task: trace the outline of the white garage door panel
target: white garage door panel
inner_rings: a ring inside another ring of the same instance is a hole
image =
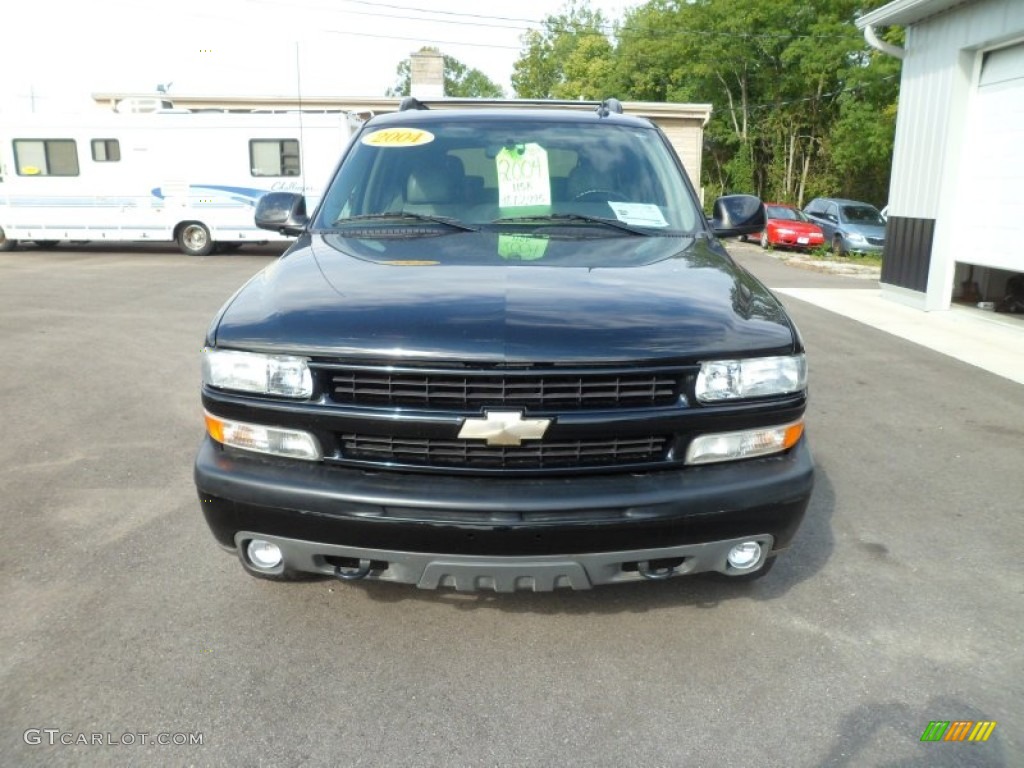
[[[1024,44],[1019,44],[991,51],[985,54],[979,83],[982,88],[1015,79],[1024,78]]]
[[[960,199],[953,238],[955,260],[974,264],[1024,272],[1024,44],[989,53],[986,57],[977,94],[972,104],[960,182]]]

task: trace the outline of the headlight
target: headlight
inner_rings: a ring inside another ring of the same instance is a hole
[[[846,235],[847,240],[852,243],[862,245],[867,243],[866,239],[861,233],[851,232]]]
[[[787,228],[779,228],[776,232],[780,235],[791,235],[796,234],[794,230]]]
[[[262,354],[205,348],[203,352],[203,382],[209,386],[231,390],[296,398],[309,398],[313,393],[312,377],[305,358]]]
[[[805,354],[789,356],[703,362],[696,384],[696,398],[702,403],[786,394],[805,390],[807,377]]]

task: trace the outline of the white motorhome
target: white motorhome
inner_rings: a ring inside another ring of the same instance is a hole
[[[253,215],[257,200],[269,191],[303,192],[311,209],[315,206],[359,119],[344,112],[191,113],[180,110],[139,114],[96,111],[93,115],[68,117],[36,115],[0,122],[0,250],[10,250],[24,240],[49,248],[61,241],[174,241],[185,254],[202,255],[248,243],[287,238],[255,228]]]

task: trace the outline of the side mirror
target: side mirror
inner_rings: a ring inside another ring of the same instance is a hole
[[[766,227],[766,217],[762,201],[757,196],[747,195],[728,195],[717,199],[714,204],[712,218],[709,223],[716,237],[730,237],[760,233]]]
[[[309,222],[306,210],[305,197],[299,194],[284,192],[272,192],[261,197],[257,204],[255,212],[255,223],[257,227],[281,233],[287,235],[299,235],[304,231]]]

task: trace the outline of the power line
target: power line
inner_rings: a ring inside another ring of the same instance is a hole
[[[468,13],[440,10],[432,10],[386,3],[372,2],[368,0],[340,0],[340,2],[378,8],[386,8],[405,11],[417,11],[423,13],[500,21],[516,22],[534,25],[541,25],[544,21],[533,19],[497,16],[492,15]]]
[[[734,32],[705,29],[645,29],[629,26],[618,26],[614,23],[603,23],[595,29],[578,29],[571,22],[567,24],[552,24],[552,29],[555,33],[566,32],[577,34],[621,37],[623,33],[642,35],[650,39],[683,37],[688,36],[715,37],[745,40],[787,40],[810,39],[834,40],[851,38],[853,34],[794,34],[786,32]],[[541,20],[420,8],[392,3],[379,3],[368,0],[339,0],[345,3],[419,14],[417,20],[434,23],[476,27],[485,27],[525,32],[548,23],[548,19]],[[328,5],[320,5],[319,7],[341,13],[387,19],[405,18],[394,14],[365,11],[342,10]],[[455,17],[466,19],[505,22],[526,26],[515,26],[442,18],[430,18],[431,15]],[[277,6],[276,0],[243,0],[246,2]],[[387,36],[366,34],[370,36],[388,39],[408,39]],[[493,46],[510,48],[513,46]]]
[[[618,26],[610,21],[598,26],[603,32],[617,35],[622,32],[644,32],[653,37],[683,35],[697,35],[730,37],[742,39],[845,39],[849,35],[818,35],[804,34],[796,35],[784,32],[772,33],[757,33],[729,32],[713,30],[642,30],[635,27]],[[533,26],[541,26],[547,23],[550,18],[542,20],[438,10],[431,10],[389,3],[380,3],[368,0],[339,0],[345,3],[403,11],[497,21],[524,23]],[[440,19],[429,19],[434,22],[472,24],[471,22],[446,22]],[[515,29],[517,27],[500,26],[499,28]],[[572,27],[558,24],[564,30]],[[379,15],[367,12],[363,15]],[[525,31],[530,28],[519,27]]]
[[[342,0],[378,8],[384,8],[406,12],[420,14],[412,18],[398,14],[353,10],[344,10],[325,5],[318,5],[319,8],[348,15],[387,19],[396,19],[462,26],[468,26],[476,28],[485,27],[494,29],[525,32],[531,27],[524,26],[511,26],[504,24],[482,23],[478,21],[473,21],[442,18],[430,18],[428,14],[442,14],[454,16],[464,16],[483,19],[492,18],[496,20],[520,21],[472,14],[458,14],[454,12],[440,11],[366,2],[359,2],[359,0]],[[279,7],[279,0],[242,0],[249,3]]]

